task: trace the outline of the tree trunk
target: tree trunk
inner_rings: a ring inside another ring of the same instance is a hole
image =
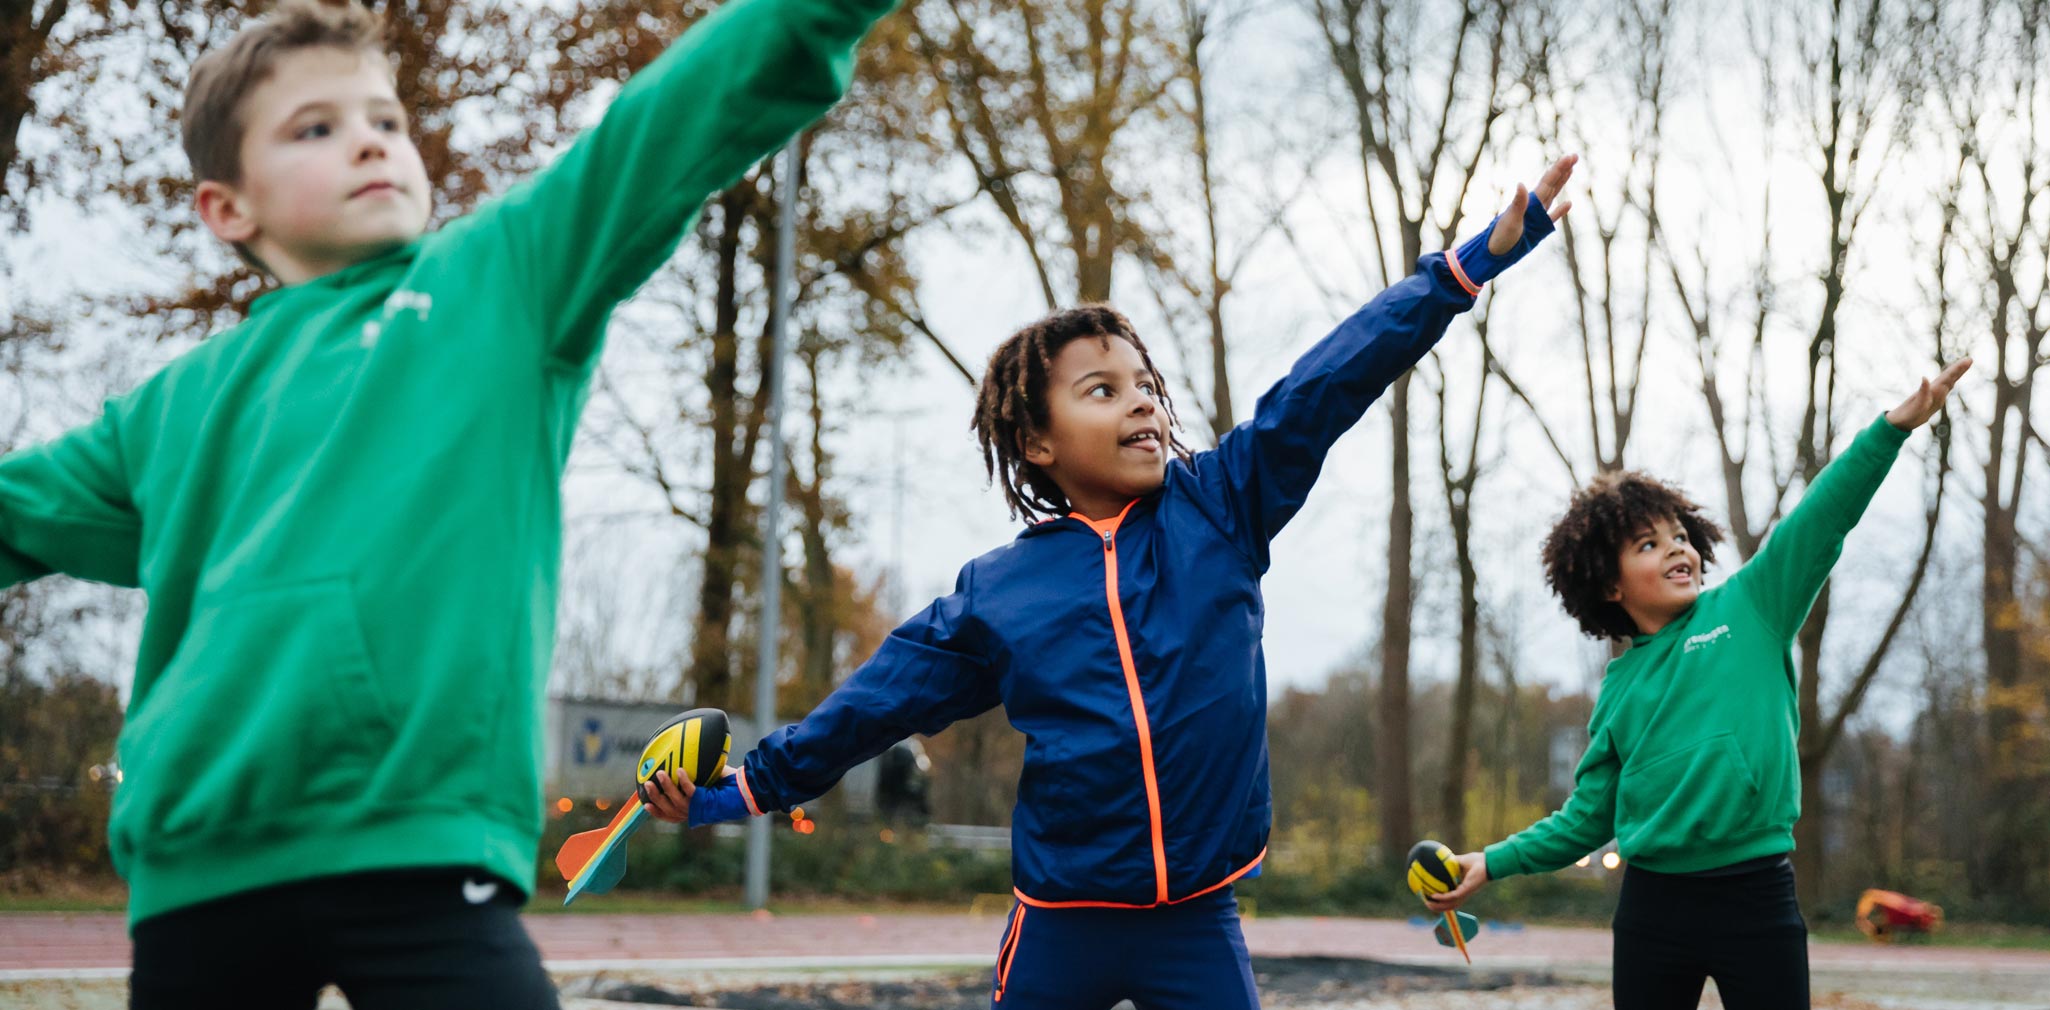
[[[1444,820],[1442,841],[1457,852],[1465,849],[1467,772],[1469,767],[1473,716],[1479,676],[1478,579],[1471,551],[1471,523],[1470,504],[1457,504],[1451,516],[1460,584],[1460,616],[1458,676],[1454,694],[1445,783],[1441,807]]]
[[[0,199],[12,197],[18,200],[25,194],[10,194],[7,189],[8,172],[18,155],[18,138],[21,125],[35,108],[30,92],[49,70],[44,58],[50,34],[67,9],[69,0],[53,0],[40,19],[36,17],[32,0],[10,0],[0,18]]]
[[[1399,867],[1415,839],[1412,813],[1409,696],[1410,621],[1413,609],[1412,544],[1414,515],[1410,499],[1410,438],[1408,410],[1409,373],[1391,386],[1391,497],[1387,582],[1381,623],[1378,770],[1382,860],[1385,867]]]
[[[2017,518],[1997,501],[1988,501],[1983,520],[1982,627],[1985,654],[1989,779],[1986,869],[1980,894],[2018,898],[2027,892],[2032,865],[2040,858],[2040,827],[2028,824],[2029,817],[2040,801],[2025,790],[2030,780],[2017,765],[2023,737],[2029,730],[2016,694],[2022,681],[2021,611],[2013,583],[2018,566]],[[2005,465],[2001,454],[1993,454],[1989,468]],[[1987,486],[1999,492],[1997,476]],[[2005,417],[1996,412],[1996,429]]]
[[[740,308],[737,277],[746,198],[741,185],[723,192],[715,199],[720,229],[716,242],[717,276],[711,362],[706,378],[711,416],[711,484],[706,529],[707,536],[687,680],[696,689],[695,704],[741,710],[752,708],[734,695],[731,637],[736,585],[740,577],[741,549],[749,534],[746,494],[752,475],[752,459],[741,456],[738,435],[740,412],[737,389],[739,336],[736,332]]]
[[[826,534],[829,523],[824,496],[830,463],[823,442],[824,411],[816,352],[803,356],[811,386],[811,477],[808,485],[793,481],[804,519],[802,530],[805,560],[805,587],[802,595],[802,649],[800,675],[810,705],[830,692],[834,684],[834,640],[839,621],[836,575]]]

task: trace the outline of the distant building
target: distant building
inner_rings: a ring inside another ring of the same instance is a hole
[[[620,798],[631,792],[640,752],[656,728],[681,710],[675,705],[619,702],[599,699],[551,698],[547,705],[544,777],[547,796],[579,800]],[[851,770],[831,793],[840,810],[858,816],[922,822],[931,816],[927,801],[929,758],[914,738]],[[760,737],[750,720],[728,715],[733,740],[728,762],[736,763],[753,748]],[[883,787],[883,802],[878,802],[879,781]]]

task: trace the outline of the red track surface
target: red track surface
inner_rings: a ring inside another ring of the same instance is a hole
[[[994,956],[1005,923],[1001,916],[917,914],[748,916],[744,915],[591,915],[531,915],[525,920],[546,958],[564,969],[579,961],[637,959],[839,958],[884,955]],[[116,914],[29,913],[0,916],[0,971],[126,968],[131,954],[122,916]],[[1330,918],[1261,918],[1245,923],[1249,944],[1255,954],[1273,956],[1313,954],[1457,963],[1458,954],[1435,945],[1424,930],[1402,921]],[[2050,972],[2050,952],[1938,947],[1887,947],[1854,943],[1814,944],[1810,953],[1815,968],[1884,968],[1892,970]],[[1518,931],[1484,931],[1474,944],[1477,967],[1494,959],[1597,965],[1608,960],[1610,939],[1606,930],[1534,927]]]

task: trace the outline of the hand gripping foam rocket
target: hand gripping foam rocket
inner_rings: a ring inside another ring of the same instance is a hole
[[[556,866],[570,885],[563,904],[567,905],[583,893],[606,893],[621,879],[625,871],[627,840],[648,819],[640,791],[659,771],[667,771],[672,779],[687,777],[699,787],[714,783],[724,774],[731,743],[728,719],[721,709],[703,708],[687,711],[666,721],[654,733],[643,750],[636,772],[635,790],[606,827],[573,835],[565,841],[555,857]]]
[[[1450,848],[1433,840],[1424,840],[1412,847],[1408,856],[1407,882],[1411,890],[1421,898],[1444,893],[1457,887],[1463,875],[1460,866]],[[1470,965],[1471,957],[1466,944],[1479,930],[1479,921],[1467,912],[1443,912],[1443,921],[1436,926],[1433,934],[1441,945],[1457,948]]]

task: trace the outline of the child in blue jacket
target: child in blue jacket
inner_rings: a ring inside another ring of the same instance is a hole
[[[1388,385],[1424,355],[1489,280],[1525,256],[1568,208],[1548,209],[1576,162],[1570,155],[1552,166],[1531,195],[1520,186],[1510,212],[1455,251],[1422,257],[1418,272],[1384,292],[1309,351],[1214,450],[1190,454],[1177,443],[1172,403],[1142,341],[1122,314],[1098,305],[1058,312],[1007,339],[994,353],[980,390],[974,423],[988,468],[1015,514],[1041,521],[961,570],[955,590],[894,631],[874,655],[801,722],[770,734],[727,779],[702,789],[659,776],[649,808],[658,816],[699,825],[789,808],[829,790],[847,770],[912,734],[932,734],[1000,704],[1027,742],[1013,825],[1014,906],[998,956],[991,1005],[1011,1009],[1109,1007],[1126,998],[1143,1008],[1250,1008],[1259,1005],[1230,887],[1264,858],[1270,825],[1261,588],[1270,541],[1303,504],[1328,450]]]

